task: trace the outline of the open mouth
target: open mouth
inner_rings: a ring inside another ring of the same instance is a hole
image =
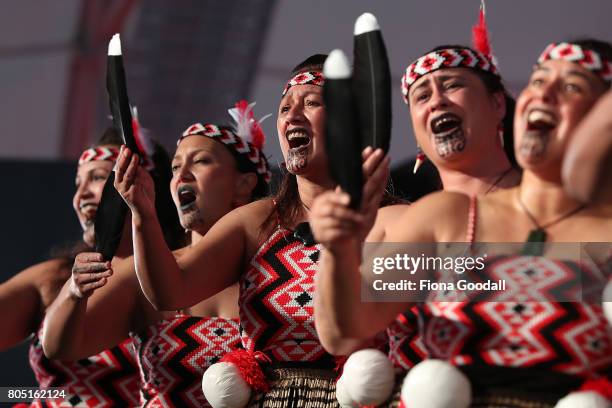
[[[178,188],[177,193],[181,210],[186,210],[192,207],[196,199],[196,195],[195,191],[192,186],[187,185],[183,185]]]
[[[295,149],[307,146],[311,143],[311,139],[306,130],[302,128],[295,128],[286,132],[286,137],[288,141],[289,147],[291,149]]]
[[[527,118],[527,130],[531,131],[548,132],[552,130],[556,127],[558,122],[556,117],[553,113],[548,110],[538,108],[534,108],[529,111]]]
[[[98,206],[96,203],[87,202],[79,203],[79,210],[81,215],[84,219],[84,224],[88,227],[94,225]]]
[[[438,116],[431,120],[430,125],[433,133],[437,136],[445,136],[461,128],[462,121],[460,117],[452,113],[445,113]]]

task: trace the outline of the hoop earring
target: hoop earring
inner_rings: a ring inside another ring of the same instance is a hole
[[[505,147],[504,134],[503,124],[502,126],[501,122],[499,126],[498,124],[498,129],[497,131],[501,146],[503,148]]]

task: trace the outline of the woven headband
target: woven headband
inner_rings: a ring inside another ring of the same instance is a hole
[[[405,102],[408,103],[408,92],[411,86],[420,78],[439,69],[463,67],[484,71],[495,75],[499,75],[496,65],[487,57],[483,53],[466,48],[449,48],[431,52],[419,58],[407,67],[406,71],[401,80],[401,89]]]
[[[267,184],[271,179],[271,172],[266,158],[262,151],[231,131],[227,129],[223,129],[213,124],[207,124],[195,123],[187,128],[177,142],[177,146],[186,136],[197,135],[208,137],[217,140],[225,145],[241,157],[245,158],[255,166],[257,174],[261,176]]]
[[[288,91],[292,86],[301,85],[307,85],[307,84],[319,86],[323,86],[324,82],[324,78],[322,73],[317,71],[309,71],[305,72],[299,73],[292,78],[288,81],[283,90],[282,96],[285,96]]]
[[[548,60],[562,60],[576,63],[600,77],[606,82],[612,81],[612,63],[601,56],[595,51],[583,48],[579,45],[570,43],[563,42],[561,43],[552,43],[544,50],[538,59],[538,65]]]
[[[119,149],[115,147],[110,147],[105,146],[101,147],[90,148],[84,151],[81,155],[77,164],[81,165],[84,163],[92,161],[108,161],[115,162],[117,159],[119,153]]]

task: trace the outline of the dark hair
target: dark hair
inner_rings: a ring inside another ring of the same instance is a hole
[[[506,108],[505,116],[502,120],[502,124],[504,135],[504,151],[509,161],[513,167],[518,167],[514,152],[514,138],[513,127],[515,106],[516,104],[515,100],[506,89],[501,77],[492,73],[478,69],[473,69],[473,71],[481,80],[490,94],[502,93],[504,96]],[[425,54],[449,48],[460,48],[467,49],[475,53],[476,52],[473,48],[461,45],[444,45],[433,48]]]
[[[265,180],[263,176],[258,173],[256,165],[249,159],[232,148],[219,141],[232,155],[235,159],[238,171],[242,173],[254,173],[257,177],[257,183],[251,194],[251,200],[256,200],[265,197],[269,194],[269,185]],[[233,127],[227,126],[219,126],[220,129],[229,131],[234,133]],[[262,151],[261,153],[264,161],[268,162]]]
[[[154,181],[155,195],[155,202],[156,212],[168,247],[172,250],[180,248],[187,244],[187,238],[185,232],[180,223],[177,210],[172,198],[169,186],[172,178],[171,160],[166,150],[157,141],[153,140],[154,150],[151,159],[155,167],[150,173]]]
[[[107,128],[99,138],[93,145],[93,147],[97,147],[106,145],[119,146],[123,145],[123,141],[119,133],[115,129],[115,128],[111,126]]]

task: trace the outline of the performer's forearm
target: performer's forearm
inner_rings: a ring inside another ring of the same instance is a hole
[[[86,343],[84,342],[85,330],[85,324],[87,304],[87,297],[79,298],[75,296],[70,290],[70,280],[64,286],[56,299],[47,310],[44,324],[44,328],[42,342],[44,352],[47,357],[51,359],[74,360],[80,359],[86,357],[91,354],[86,348]]]
[[[179,267],[175,258],[165,242],[162,231],[156,216],[154,215],[146,218],[133,217],[132,221],[134,253],[136,272],[142,290],[149,302],[158,310],[175,310],[192,305],[182,303],[182,297],[174,295],[185,293],[183,274]]]

